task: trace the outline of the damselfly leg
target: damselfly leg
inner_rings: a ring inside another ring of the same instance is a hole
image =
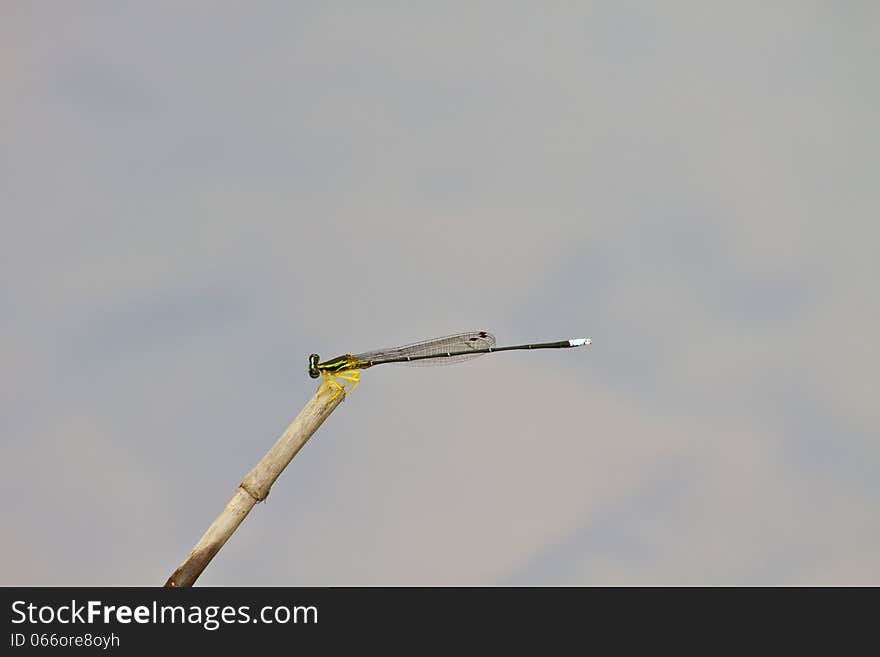
[[[327,372],[323,372],[323,377],[329,386],[335,390],[329,401],[333,400],[340,395],[347,395],[354,391],[359,384],[359,370],[350,370],[341,373],[331,374]],[[340,379],[348,383],[341,383],[336,379]]]

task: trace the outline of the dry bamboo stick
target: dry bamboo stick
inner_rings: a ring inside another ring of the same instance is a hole
[[[166,581],[165,587],[190,587],[244,519],[256,503],[266,498],[272,485],[297,453],[344,398],[344,393],[331,400],[332,394],[331,387],[324,381],[316,393],[263,458],[244,478],[227,506],[211,525],[184,561]]]

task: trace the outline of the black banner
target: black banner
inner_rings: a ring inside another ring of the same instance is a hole
[[[365,649],[397,644],[419,651],[429,647],[466,648],[476,639],[495,648],[535,641],[554,652],[566,645],[595,646],[596,641],[612,641],[616,648],[675,637],[688,643],[714,628],[714,641],[739,643],[755,633],[795,638],[829,625],[835,614],[845,613],[851,630],[872,606],[856,605],[856,591],[785,589],[518,588],[186,588],[2,588],[5,654],[27,653],[36,650],[87,650],[122,654],[178,648],[260,650],[264,644],[299,649],[312,646],[323,650],[351,648],[353,642]],[[862,590],[873,599],[877,591]]]

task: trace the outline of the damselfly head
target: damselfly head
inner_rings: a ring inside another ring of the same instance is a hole
[[[320,373],[317,366],[319,361],[319,354],[311,354],[309,357],[309,362],[308,371],[310,378],[318,378],[320,375]]]

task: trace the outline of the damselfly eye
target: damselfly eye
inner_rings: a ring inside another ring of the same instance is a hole
[[[311,354],[309,357],[308,373],[311,378],[317,378],[321,375],[318,369],[319,355],[317,354]]]

